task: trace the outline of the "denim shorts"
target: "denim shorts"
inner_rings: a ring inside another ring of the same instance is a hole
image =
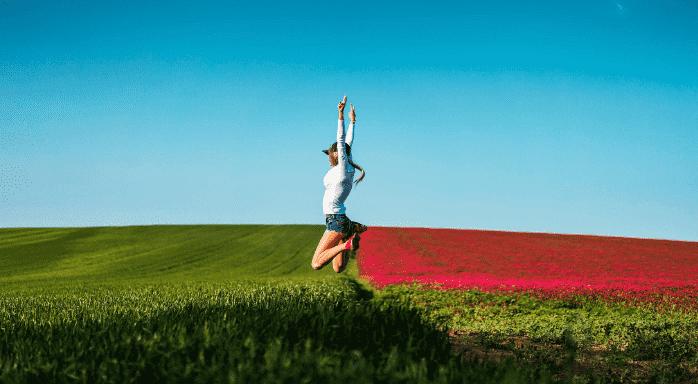
[[[326,222],[326,229],[328,230],[345,233],[345,235],[350,233],[351,229],[351,221],[346,214],[325,214]]]

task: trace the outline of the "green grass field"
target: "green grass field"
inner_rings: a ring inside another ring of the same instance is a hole
[[[453,382],[470,381],[499,382],[504,376],[513,380],[537,378],[538,369],[510,365],[464,363],[449,352],[448,336],[412,307],[378,299],[369,288],[357,280],[354,261],[345,274],[335,274],[329,265],[317,272],[310,268],[310,259],[324,228],[320,226],[212,225],[177,225],[81,228],[0,229],[0,282],[1,382],[289,382]]]
[[[317,272],[310,268],[310,260],[324,227],[311,225],[160,225],[117,227],[0,229],[0,382],[286,382],[402,382],[485,383],[550,382],[691,382],[698,357],[698,317],[695,313],[659,312],[591,301],[582,304],[535,300],[524,295],[510,296],[474,292],[443,292],[400,285],[377,292],[358,278],[354,259],[345,273],[336,275],[329,265]],[[601,346],[604,354],[588,354]]]
[[[2,285],[38,286],[60,283],[113,283],[193,281],[228,282],[243,278],[326,279],[336,277],[327,270],[316,272],[310,269],[308,255],[312,255],[323,230],[321,226],[302,225],[282,226],[254,225],[156,225],[144,226],[65,228],[0,229],[0,267],[5,272],[0,278]]]

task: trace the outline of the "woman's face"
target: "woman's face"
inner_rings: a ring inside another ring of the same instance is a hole
[[[328,155],[328,159],[330,163],[331,166],[334,166],[338,164],[337,152],[329,152]]]

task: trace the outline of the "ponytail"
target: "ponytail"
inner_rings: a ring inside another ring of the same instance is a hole
[[[355,163],[349,158],[348,160],[351,165],[356,168],[360,170],[362,173],[360,177],[353,182],[356,184],[357,184],[364,179],[366,173],[364,169],[359,165]]]
[[[350,145],[345,143],[345,147],[348,157],[348,162],[355,168],[359,169],[362,173],[360,177],[358,179],[354,180],[354,183],[357,184],[363,180],[365,176],[365,170],[359,165],[353,162],[351,158],[351,147]],[[336,148],[336,143],[334,145]]]

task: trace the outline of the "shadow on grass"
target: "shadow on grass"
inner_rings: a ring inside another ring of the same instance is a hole
[[[451,352],[448,334],[427,321],[418,310],[397,302],[377,300],[356,281],[348,279],[337,286],[335,294],[328,294],[310,285],[275,289],[272,285],[263,289],[238,287],[232,289],[153,287],[116,290],[106,289],[22,297],[3,297],[0,301],[0,325],[4,342],[0,344],[1,380],[16,382],[306,382],[468,382],[489,383],[512,382],[549,382],[550,377],[545,368],[515,364],[512,360],[498,363],[466,361]]]

